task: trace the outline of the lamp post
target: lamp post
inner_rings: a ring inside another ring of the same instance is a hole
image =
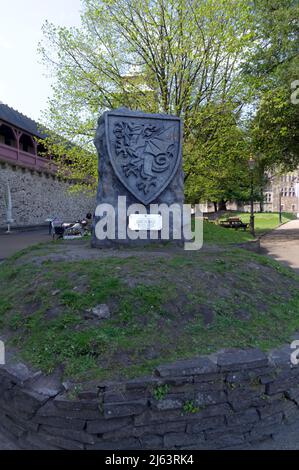
[[[282,221],[282,193],[283,191],[280,187],[279,194],[279,222],[281,225]]]
[[[255,166],[255,161],[253,157],[251,156],[248,162],[251,178],[251,185],[250,204],[250,232],[255,238],[254,214],[254,200],[253,181],[253,173]]]
[[[292,187],[294,187],[294,192],[297,199],[297,218],[299,218],[299,178],[298,176],[294,176],[292,179]]]

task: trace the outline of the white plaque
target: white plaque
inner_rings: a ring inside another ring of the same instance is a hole
[[[157,231],[162,230],[162,215],[158,214],[132,214],[130,215],[129,216],[129,229],[134,230],[153,230]]]

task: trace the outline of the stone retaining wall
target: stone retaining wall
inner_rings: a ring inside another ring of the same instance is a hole
[[[250,443],[268,438],[274,434],[282,422],[298,419],[299,389],[299,366],[292,366],[290,362],[290,347],[286,346],[267,355],[258,350],[228,350],[206,357],[201,357],[158,367],[153,376],[116,383],[100,384],[89,389],[77,389],[77,399],[71,399],[57,374],[47,377],[38,372],[31,371],[23,364],[10,364],[0,367],[0,420],[2,432],[15,440],[20,447],[26,449],[99,449],[112,450],[135,449],[212,449],[245,448]]]
[[[12,204],[13,208],[12,213],[14,221],[12,227],[17,226],[27,226],[44,224],[46,219],[52,216],[56,216],[66,221],[73,221],[84,217],[88,211],[93,213],[95,206],[95,195],[90,195],[86,193],[73,193],[69,192],[71,185],[69,182],[59,179],[53,175],[12,166],[8,164],[0,163],[0,227],[6,227],[6,219],[5,196],[7,192],[7,181],[9,182],[11,190]]]

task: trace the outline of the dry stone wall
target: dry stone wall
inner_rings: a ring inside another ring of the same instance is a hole
[[[9,181],[11,190],[13,210],[14,226],[25,226],[45,224],[45,221],[48,217],[55,216],[67,221],[72,221],[84,217],[87,212],[93,212],[95,207],[95,195],[81,193],[79,194],[70,193],[70,183],[59,179],[53,175],[32,171],[18,167],[13,167],[8,164],[0,164],[0,227],[6,227],[6,221],[5,196],[7,192],[7,181]]]
[[[116,383],[102,383],[89,389],[79,389],[76,399],[71,399],[67,390],[57,375],[47,376],[30,370],[23,364],[12,363],[0,367],[0,427],[3,433],[14,439],[22,449],[96,449],[113,450],[136,449],[244,449],[251,443],[271,437],[282,423],[298,419],[299,389],[299,366],[292,366],[290,362],[290,348],[287,346],[266,355],[258,349],[242,350],[228,350],[206,357],[200,357],[158,367],[152,376]]]

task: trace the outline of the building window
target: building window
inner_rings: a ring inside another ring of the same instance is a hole
[[[20,139],[20,149],[28,153],[35,154],[35,151],[32,138],[28,135],[23,133]]]
[[[293,203],[292,208],[292,212],[295,212],[296,211],[296,207]]]
[[[16,141],[15,136],[11,128],[3,124],[1,125],[0,126],[0,143],[2,143],[9,146],[16,147],[17,145]]]
[[[265,202],[267,203],[271,203],[272,201],[272,193],[265,193]]]

